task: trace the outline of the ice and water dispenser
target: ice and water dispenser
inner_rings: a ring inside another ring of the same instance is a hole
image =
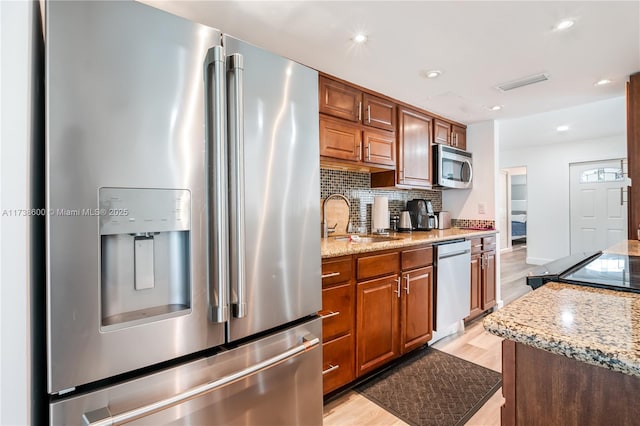
[[[190,272],[190,217],[191,199],[189,190],[117,188],[99,188],[101,254],[101,309],[102,329],[106,330],[122,328],[188,313],[191,307]]]

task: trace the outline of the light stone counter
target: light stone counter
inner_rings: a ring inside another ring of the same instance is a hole
[[[490,236],[496,234],[497,230],[477,230],[454,228],[444,230],[418,231],[407,233],[392,233],[388,236],[399,238],[396,240],[368,243],[341,241],[336,240],[334,237],[330,237],[321,239],[321,249],[322,259],[360,253],[391,249],[400,248],[429,243],[433,243],[462,238],[470,238]]]
[[[497,336],[584,362],[627,374],[640,377],[640,294],[551,282],[529,293],[500,310],[493,313],[484,319],[484,326],[487,331]],[[637,242],[630,241],[627,253],[638,249]]]
[[[633,256],[640,256],[640,241],[636,240],[628,240],[620,243],[604,251],[605,253],[626,255]]]

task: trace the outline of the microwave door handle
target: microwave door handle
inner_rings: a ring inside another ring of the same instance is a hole
[[[206,169],[206,187],[208,224],[207,241],[207,274],[208,296],[208,320],[215,323],[224,323],[229,319],[228,307],[229,303],[228,292],[229,273],[228,268],[229,249],[228,242],[227,156],[226,133],[226,83],[225,52],[223,46],[216,46],[208,50],[205,66],[206,108],[206,141],[205,145]]]
[[[244,142],[243,75],[243,56],[238,53],[228,56],[229,86],[229,123],[228,127],[230,167],[230,228],[231,232],[230,239],[230,261],[231,290],[234,297],[232,302],[233,316],[237,318],[244,318],[247,313],[247,303],[245,275],[245,219]]]
[[[463,165],[461,168],[461,174],[460,179],[461,177],[461,182],[468,183],[472,181],[473,175],[473,171],[471,163],[467,160],[465,160],[463,161]],[[463,173],[465,166],[468,167],[469,173],[469,177],[468,181],[464,181]]]

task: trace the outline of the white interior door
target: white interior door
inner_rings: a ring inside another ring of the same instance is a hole
[[[627,238],[627,206],[623,199],[623,189],[625,182],[620,160],[570,164],[570,171],[571,253],[603,250]]]

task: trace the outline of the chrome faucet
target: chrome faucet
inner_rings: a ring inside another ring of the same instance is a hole
[[[329,234],[335,232],[336,230],[337,223],[331,228],[327,226],[326,219],[326,205],[327,201],[333,198],[342,198],[346,202],[350,211],[350,203],[348,199],[344,195],[335,193],[330,195],[324,200],[323,204],[322,217],[321,230],[321,234],[323,238],[327,238]],[[349,215],[349,220],[347,224],[347,228],[349,228],[350,218]]]

